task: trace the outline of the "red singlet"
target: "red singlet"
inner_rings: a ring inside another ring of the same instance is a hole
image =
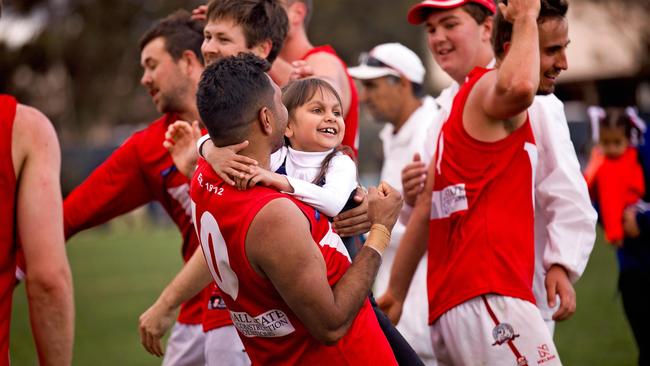
[[[429,320],[432,324],[446,311],[468,300],[483,294],[492,293],[523,299],[534,303],[532,284],[534,268],[534,213],[533,192],[534,174],[537,161],[537,151],[529,119],[519,128],[504,139],[490,143],[478,141],[470,136],[464,128],[462,117],[467,98],[472,88],[481,77],[491,70],[475,68],[468,76],[454,100],[450,115],[441,132],[435,159],[432,163],[436,165],[432,202],[428,251],[428,272]]]

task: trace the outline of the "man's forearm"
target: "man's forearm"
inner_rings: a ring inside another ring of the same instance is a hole
[[[212,279],[203,255],[202,249],[198,247],[192,256],[175,277],[172,281],[163,291],[157,301],[171,311],[175,310],[183,303],[189,300],[196,295],[208,285],[209,285]]]
[[[391,270],[388,289],[392,294],[394,298],[400,301],[404,301],[414,274],[421,258],[426,253],[428,240],[427,238],[428,228],[428,212],[417,206],[414,209],[396,252],[395,258]],[[424,195],[431,196],[424,193]]]
[[[72,283],[70,272],[66,269],[61,271],[55,278],[40,279],[32,277],[28,274],[26,281],[26,288],[30,311],[30,319],[40,365],[71,365],[74,334],[74,309]]]
[[[367,297],[373,284],[381,262],[381,257],[377,251],[365,245],[364,245],[358,253],[350,267],[345,274],[333,288],[334,300],[341,314],[346,314],[339,326],[339,331],[342,332],[341,336],[346,333]]]

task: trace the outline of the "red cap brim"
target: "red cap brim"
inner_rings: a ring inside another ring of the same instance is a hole
[[[409,9],[407,17],[409,23],[415,25],[423,23],[432,9],[444,10],[451,9],[461,6],[467,3],[475,3],[486,8],[494,14],[496,11],[496,6],[493,0],[427,0],[415,5]]]

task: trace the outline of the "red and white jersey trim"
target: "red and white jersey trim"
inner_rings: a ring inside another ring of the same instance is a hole
[[[341,237],[332,231],[331,224],[330,224],[327,232],[319,242],[318,244],[322,247],[330,247],[334,249],[338,252],[342,254],[351,262],[351,259],[346,247],[343,243]]]

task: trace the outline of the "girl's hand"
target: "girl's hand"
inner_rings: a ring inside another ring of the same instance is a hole
[[[179,120],[169,125],[165,135],[165,139],[162,145],[168,150],[177,169],[188,178],[191,178],[194,172],[198,158],[198,154],[196,150],[196,143],[201,136],[201,131],[198,124],[198,120],[191,123]]]
[[[250,142],[246,141],[239,144],[218,148],[209,140],[202,146],[203,155],[213,169],[227,184],[239,188],[241,180],[252,173],[251,168],[258,165],[258,161],[245,156],[236,154],[248,146]]]
[[[254,187],[255,185],[259,185],[267,187],[286,192],[292,192],[293,188],[290,184],[286,176],[267,170],[258,166],[251,167],[251,173],[240,179],[235,179],[237,189],[244,190]]]
[[[623,217],[623,228],[625,236],[629,238],[638,238],[641,233],[636,219],[637,211],[635,207],[629,207],[624,210]],[[620,247],[622,245],[616,245]]]

